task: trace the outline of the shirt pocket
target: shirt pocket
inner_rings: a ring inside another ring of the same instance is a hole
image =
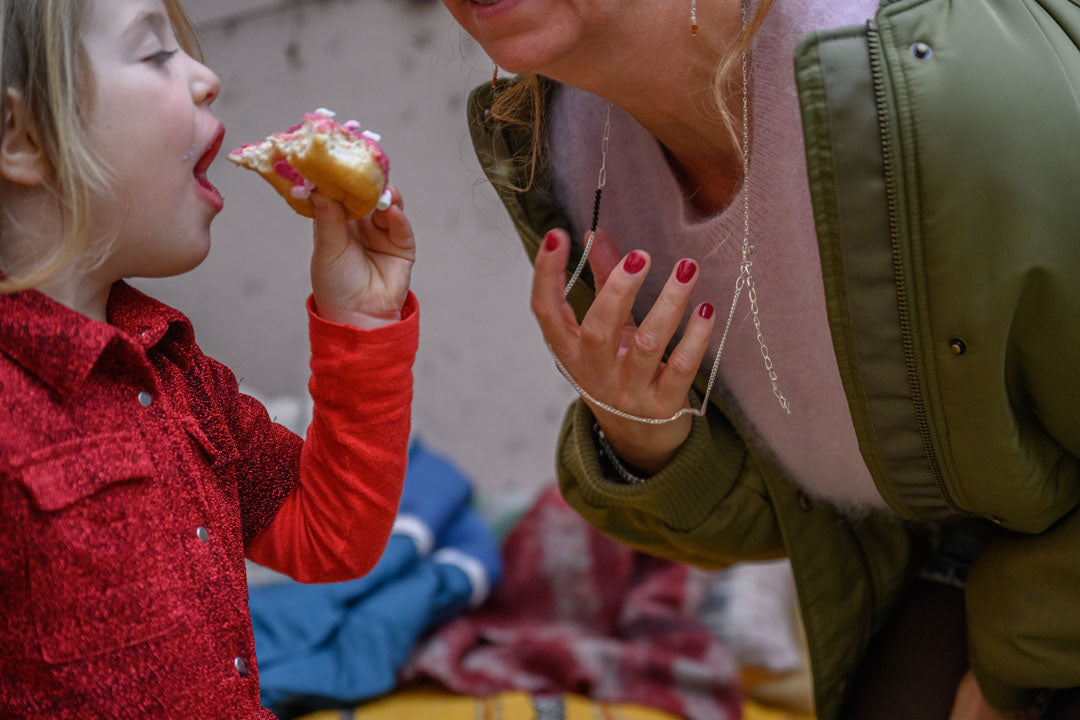
[[[70,662],[136,644],[172,631],[184,618],[184,594],[189,574],[183,559],[181,540],[170,521],[169,494],[155,476],[153,462],[143,442],[129,434],[119,433],[85,438],[47,447],[26,458],[14,475],[27,491],[30,499],[26,550],[34,620],[43,658],[50,663]]]
[[[227,466],[234,460],[236,453],[236,447],[228,431],[227,425],[219,418],[211,416],[202,423],[190,416],[184,416],[181,421],[182,426],[196,446],[210,467],[216,470],[221,470]]]

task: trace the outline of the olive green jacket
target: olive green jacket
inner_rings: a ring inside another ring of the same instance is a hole
[[[810,650],[818,715],[823,720],[838,716],[846,686],[871,639],[931,550],[940,523],[975,518],[998,533],[971,569],[966,588],[970,658],[985,697],[999,707],[1021,707],[1040,689],[1080,686],[1080,359],[1080,4],[1075,0],[884,0],[873,23],[814,34],[801,41],[794,57],[830,328],[861,452],[880,492],[897,515],[877,514],[854,522],[803,495],[771,460],[743,441],[748,431],[716,394],[670,465],[641,485],[623,484],[598,456],[590,411],[580,400],[570,408],[558,443],[558,474],[565,498],[593,525],[643,551],[707,567],[788,554],[791,559]],[[532,258],[545,231],[567,223],[542,182],[524,194],[506,188],[525,137],[486,119],[494,91],[482,86],[470,97],[469,122],[480,163],[500,194]],[[592,299],[588,275],[569,296],[580,317]]]

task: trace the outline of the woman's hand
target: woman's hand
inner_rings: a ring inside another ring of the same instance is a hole
[[[712,306],[706,302],[694,310],[680,340],[665,364],[661,359],[683,316],[698,277],[696,262],[686,259],[673,270],[662,292],[639,328],[630,316],[635,298],[649,270],[650,258],[641,250],[620,258],[612,238],[598,229],[590,261],[597,287],[596,298],[580,325],[563,295],[570,244],[567,234],[555,229],[546,235],[536,261],[531,306],[555,355],[583,389],[598,400],[624,412],[644,417],[667,418],[688,405],[688,392],[707,350],[715,319]],[[593,405],[597,420],[618,457],[649,475],[663,469],[689,434],[692,419],[688,414],[669,424],[651,425],[623,419]]]
[[[948,720],[1037,720],[1042,714],[1042,708],[1033,707],[1018,711],[1005,711],[994,708],[985,699],[970,669],[962,679],[959,685],[951,714]]]
[[[401,309],[408,295],[412,267],[415,260],[415,240],[411,226],[403,211],[403,200],[397,189],[391,185],[392,205],[386,210],[376,210],[360,220],[347,220],[344,208],[339,202],[328,200],[315,193],[312,197],[315,214],[311,275],[314,298],[318,314],[328,321],[356,326],[361,329],[371,329],[399,321]]]

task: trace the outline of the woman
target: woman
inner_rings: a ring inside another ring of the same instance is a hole
[[[559,442],[559,480],[566,499],[596,526],[644,551],[708,567],[787,554],[796,574],[820,718],[1037,718],[1051,691],[1080,686],[1080,626],[1073,613],[1080,585],[1075,549],[1080,538],[1080,431],[1074,422],[1080,361],[1077,223],[1075,147],[1079,147],[1080,9],[1068,0],[983,0],[960,3],[803,0],[646,3],[621,0],[443,0],[455,17],[501,68],[524,75],[474,93],[469,113],[474,145],[537,266],[531,303],[558,365],[583,397],[569,411]],[[563,284],[592,238],[590,269],[564,300]],[[1077,712],[1069,691],[1057,695],[1049,718]],[[809,32],[839,26],[846,29],[798,40]]]

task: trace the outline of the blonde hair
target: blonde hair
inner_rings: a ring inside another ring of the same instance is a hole
[[[520,75],[510,84],[500,85],[490,111],[490,121],[497,125],[517,130],[527,134],[528,140],[513,161],[514,169],[506,188],[518,192],[526,192],[547,169],[547,134],[545,110],[549,93],[555,86],[554,80],[530,71]],[[749,49],[756,34],[765,20],[774,0],[760,0],[757,10],[731,46],[721,57],[714,74],[711,89],[710,106],[736,145],[741,141],[741,132],[737,127],[740,120],[731,114],[728,103],[731,93],[741,86],[741,59]]]
[[[86,131],[87,106],[92,99],[92,77],[81,41],[91,6],[90,0],[0,0],[0,119],[12,111],[7,99],[8,89],[21,93],[29,120],[36,132],[48,165],[47,190],[54,196],[60,213],[61,237],[53,247],[41,248],[27,266],[0,280],[0,294],[32,288],[71,270],[77,262],[91,268],[104,259],[115,238],[109,236],[94,238],[90,230],[90,210],[93,198],[109,189],[110,172],[106,162],[90,149]],[[202,58],[195,31],[178,0],[164,0],[180,46],[193,57]],[[0,199],[0,212],[7,213]]]

